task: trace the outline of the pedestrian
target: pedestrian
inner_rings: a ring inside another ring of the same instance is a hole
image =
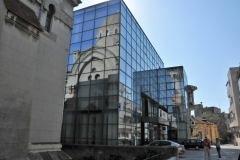
[[[211,160],[210,149],[209,151],[210,147],[210,141],[206,136],[204,140],[203,140],[204,154],[205,160]]]
[[[221,150],[220,146],[220,142],[218,138],[216,138],[216,148],[218,153],[219,159],[221,159],[220,148]]]

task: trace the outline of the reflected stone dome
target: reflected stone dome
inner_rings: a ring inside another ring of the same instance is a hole
[[[118,34],[119,32],[119,24],[120,18],[119,14],[113,14],[115,15],[110,15],[108,18],[103,21],[101,26],[99,26],[99,28],[97,32],[97,35],[95,35],[97,39],[101,39],[103,37],[110,35]]]

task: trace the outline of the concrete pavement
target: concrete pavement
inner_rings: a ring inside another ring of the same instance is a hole
[[[221,152],[222,160],[238,160],[238,157],[240,153],[240,146],[234,146],[230,144],[226,144],[228,145],[221,145]],[[179,156],[179,160],[205,160],[204,157],[204,153],[203,149],[197,150],[193,149],[189,149],[185,151],[187,152],[186,153]],[[211,156],[211,160],[218,160],[218,154],[215,146],[213,145],[212,145],[210,150]]]

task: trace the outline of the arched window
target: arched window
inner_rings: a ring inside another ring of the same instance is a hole
[[[96,80],[100,79],[100,75],[98,74],[95,75],[95,80]]]
[[[99,37],[101,40],[102,36],[102,33],[100,33]]]
[[[116,27],[115,32],[115,34],[118,34],[118,29]]]
[[[106,36],[108,36],[109,30],[106,30]]]
[[[92,78],[92,76],[90,74],[88,77],[89,82]]]
[[[46,21],[44,29],[48,32],[50,31],[50,28],[52,17],[55,12],[55,8],[53,4],[50,4],[49,6],[49,10],[47,14]]]
[[[91,72],[95,72],[96,70],[96,68],[92,68],[91,71]]]

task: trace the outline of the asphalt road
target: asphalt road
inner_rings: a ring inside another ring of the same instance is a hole
[[[225,145],[221,145],[221,150],[222,160],[238,160],[238,157],[240,153],[240,146],[234,146],[231,144],[227,144]],[[205,160],[204,157],[204,153],[203,149],[198,150],[192,149],[187,149],[185,153],[179,156],[179,159],[182,160]],[[218,156],[215,145],[214,147],[213,145],[210,150],[211,154],[211,160],[218,160]]]

